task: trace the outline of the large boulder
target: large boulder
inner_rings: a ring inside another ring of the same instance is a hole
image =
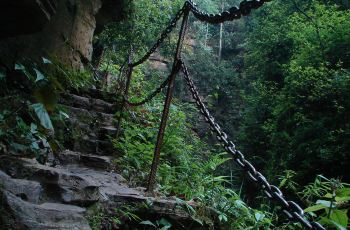
[[[11,228],[9,229],[16,230],[30,229],[33,230],[45,230],[49,229],[56,230],[89,230],[91,229],[86,219],[83,215],[86,209],[75,206],[55,203],[46,203],[39,205],[30,203],[22,200],[22,199],[7,191],[3,191],[0,195],[2,196],[2,205],[6,207],[8,213],[11,213],[12,220],[6,220],[12,223],[12,226],[7,226]],[[0,223],[3,224],[9,225],[4,223]]]

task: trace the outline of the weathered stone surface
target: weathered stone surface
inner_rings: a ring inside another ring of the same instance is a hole
[[[0,171],[0,184],[2,184],[4,188],[4,189],[21,198],[29,202],[34,203],[39,203],[40,199],[42,195],[43,189],[40,184],[40,183],[33,181],[24,180],[20,179],[13,179],[2,171]]]
[[[4,190],[3,194],[6,203],[15,219],[16,225],[11,228],[17,230],[21,229],[42,230],[52,229],[63,230],[91,230],[87,220],[83,216],[85,209],[76,206],[60,204],[49,203],[45,203],[41,205],[32,204],[28,202],[22,200],[11,193]]]
[[[10,37],[18,35],[28,34],[37,32],[43,29],[45,25],[49,22],[51,18],[56,12],[56,6],[57,2],[54,0],[53,1],[47,0],[20,0],[22,1],[14,0],[2,0],[0,3],[0,29],[0,38]]]
[[[78,164],[92,168],[98,169],[109,170],[112,168],[111,159],[111,157],[105,156],[92,155],[84,154],[67,150],[65,150],[59,154],[59,159],[61,163],[65,165],[70,164]]]
[[[68,111],[68,115],[75,119],[90,125],[94,123],[102,124],[105,126],[110,126],[114,123],[116,122],[113,116],[113,114],[109,114],[100,112],[85,110],[87,109],[73,107],[69,106],[64,106]]]
[[[114,154],[113,145],[108,141],[104,141],[95,139],[91,139],[89,136],[85,136],[80,139],[76,141],[75,142],[73,148],[74,151],[79,151],[83,152],[87,154],[100,155],[105,155],[109,156]]]
[[[88,110],[91,110],[99,112],[108,113],[112,113],[117,110],[116,109],[114,105],[103,100],[99,99],[89,98],[67,93],[65,94],[61,94],[60,98],[59,103],[67,105],[72,107],[76,107]]]
[[[34,180],[39,182],[46,188],[55,189],[59,194],[58,199],[66,203],[81,204],[88,204],[102,200],[107,200],[115,196],[124,195],[124,196],[133,195],[140,195],[142,192],[129,188],[125,183],[125,179],[117,173],[101,171],[75,164],[63,165],[55,168],[39,164],[36,160],[28,159],[21,159],[21,165],[18,165],[19,169],[15,169],[11,165],[11,170],[13,171],[14,177],[21,178],[26,178],[30,180]]]
[[[52,57],[73,68],[80,69],[91,60],[93,51],[92,44],[92,40],[96,26],[96,16],[101,8],[106,9],[102,0],[63,0],[57,1],[54,13],[50,7],[45,7],[55,1],[49,0],[27,0],[23,1],[15,0],[5,0],[11,5],[16,5],[11,16],[20,21],[11,26],[17,31],[26,31],[27,28],[34,27],[26,33],[40,31],[40,32],[32,34],[3,39],[0,44],[0,62],[10,65],[15,61],[24,57],[29,57],[33,59],[37,59],[43,56]],[[105,0],[106,4],[114,4],[114,13],[119,16],[122,9],[120,0],[113,0],[109,1]],[[26,2],[32,2],[38,5],[42,16],[38,23],[32,20],[38,17],[39,13],[36,13],[35,8],[26,8]],[[104,23],[116,19],[104,11],[99,13],[99,18],[104,15],[105,20],[98,24],[102,27]],[[0,14],[0,21],[4,22],[8,24],[7,14]],[[50,12],[47,16],[44,12]],[[43,25],[48,19],[49,22]],[[32,26],[25,26],[27,23]],[[25,21],[26,24],[20,24]],[[22,20],[17,19],[22,17]]]
[[[104,126],[100,128],[99,133],[99,137],[101,138],[105,138],[107,139],[109,137],[114,137],[117,133],[117,128],[114,126]]]

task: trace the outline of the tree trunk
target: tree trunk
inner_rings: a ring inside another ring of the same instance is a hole
[[[205,42],[204,47],[205,45],[205,49],[207,47],[207,43],[209,30],[209,23],[207,23],[206,26]]]
[[[223,32],[224,28],[223,27],[223,23],[221,23],[220,26],[220,32],[219,45],[218,60],[219,64],[221,62],[222,52],[222,46]],[[224,8],[224,1],[222,0],[221,3],[221,12],[223,12]]]

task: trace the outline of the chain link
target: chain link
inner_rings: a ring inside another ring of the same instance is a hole
[[[325,230],[325,228],[316,222],[310,222],[305,218],[303,209],[299,205],[292,201],[289,201],[285,199],[282,192],[279,188],[275,186],[270,184],[262,174],[258,171],[255,168],[244,156],[240,151],[236,149],[235,144],[229,140],[227,135],[215,121],[214,117],[210,115],[210,113],[202,101],[193,81],[190,77],[187,68],[181,59],[182,70],[185,79],[194,100],[195,100],[200,112],[204,117],[206,122],[210,125],[211,130],[216,133],[216,136],[219,142],[223,145],[225,149],[232,157],[235,162],[245,170],[250,179],[258,184],[266,194],[268,198],[277,201],[281,206],[283,211],[287,216],[290,220],[297,221],[302,224],[305,228],[310,229]]]
[[[178,21],[180,20],[183,15],[185,11],[188,6],[188,4],[184,4],[184,6],[180,9],[172,20],[169,25],[162,33],[160,37],[150,50],[141,58],[136,62],[131,64],[134,68],[135,67],[143,63],[149,59],[149,58],[157,49],[164,41],[173,30],[176,26]]]
[[[240,3],[239,7],[233,7],[228,10],[218,14],[209,14],[202,11],[198,8],[196,3],[195,3],[191,0],[190,0],[185,3],[189,4],[191,10],[196,18],[201,21],[213,24],[217,24],[222,23],[226,21],[230,21],[241,18],[241,16],[246,16],[250,14],[251,10],[260,8],[265,2],[269,2],[272,0],[251,0],[249,1],[245,0]]]
[[[147,96],[144,100],[137,102],[130,102],[128,98],[124,97],[124,99],[127,105],[132,106],[140,106],[145,104],[149,102],[164,89],[167,85],[170,79],[170,75],[157,89]]]

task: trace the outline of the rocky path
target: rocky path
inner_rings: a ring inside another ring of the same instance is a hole
[[[3,156],[0,160],[0,183],[3,187],[0,211],[5,209],[10,218],[6,227],[0,227],[0,229],[70,229],[82,230],[90,229],[87,218],[87,210],[93,205],[98,204],[117,207],[124,203],[133,203],[152,202],[152,211],[158,215],[179,220],[186,220],[190,219],[187,213],[172,199],[159,199],[147,196],[142,189],[130,188],[123,177],[114,171],[116,166],[111,163],[115,153],[108,138],[116,134],[115,121],[113,113],[117,108],[110,102],[106,101],[100,93],[95,92],[85,95],[68,94],[62,95],[60,102],[69,115],[69,127],[65,132],[75,132],[76,137],[66,141],[68,148],[58,154],[59,165],[51,166],[39,164],[35,159],[16,158]]]

